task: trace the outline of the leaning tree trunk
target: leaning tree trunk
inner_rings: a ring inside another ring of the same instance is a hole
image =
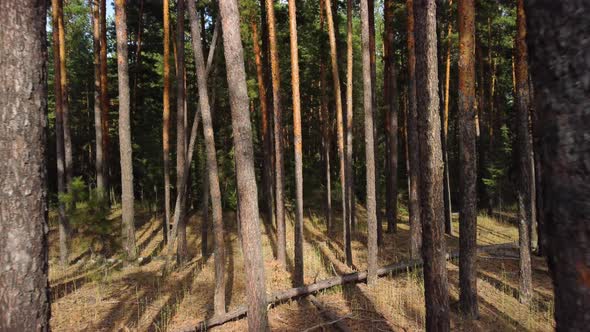
[[[531,186],[533,182],[532,169],[532,143],[530,135],[529,107],[528,60],[526,40],[526,19],[523,0],[518,0],[517,13],[516,62],[515,66],[516,84],[517,130],[518,184],[517,196],[519,209],[518,214],[520,254],[520,269],[519,300],[524,303],[530,302],[532,295],[532,280],[530,242],[530,225],[532,218]]]
[[[370,48],[369,5],[367,0],[361,0],[360,11],[361,9],[362,37],[363,87],[363,99],[365,118],[364,122],[365,128],[365,149],[366,171],[366,184],[367,192],[366,196],[368,237],[368,273],[367,282],[370,286],[375,283],[377,279],[377,228],[375,174],[375,164],[373,118],[373,97],[370,52]]]
[[[346,265],[352,266],[352,256],[350,230],[350,224],[347,220],[346,188],[346,173],[344,149],[344,137],[343,112],[338,65],[337,47],[335,33],[335,26],[333,17],[331,0],[325,0],[326,15],[328,23],[328,31],[330,47],[331,65],[333,80],[334,97],[336,106],[337,138],[338,148],[338,152],[340,167],[340,177],[342,192],[342,201],[343,239]]]
[[[419,186],[419,143],[417,123],[416,82],[415,74],[416,58],[415,54],[414,19],[413,0],[406,0],[407,18],[407,37],[408,59],[408,102],[409,106],[408,119],[408,132],[409,158],[410,172],[409,176],[410,180],[408,204],[409,208],[410,240],[410,251],[411,257],[415,259],[419,257],[422,244],[422,225],[420,219]]]
[[[477,161],[475,119],[475,60],[474,56],[475,46],[474,42],[475,34],[475,9],[474,0],[459,0],[459,33],[460,37],[459,62],[459,114],[458,118],[460,159],[461,168],[460,187],[461,195],[459,239],[460,243],[459,277],[460,287],[460,310],[470,318],[478,318],[476,250],[477,226]]]
[[[301,116],[300,94],[299,87],[299,77],[298,46],[296,15],[296,5],[295,1],[289,1],[289,18],[290,46],[292,86],[293,110],[294,147],[295,163],[296,199],[296,217],[294,231],[295,235],[294,254],[295,269],[294,278],[294,282],[295,286],[301,286],[304,282],[304,264],[303,243],[304,239],[303,230],[303,172],[302,149]]]
[[[423,236],[422,248],[424,264],[424,276],[426,311],[426,329],[432,331],[450,331],[450,317],[447,275],[445,256],[446,248],[444,237],[444,222],[443,175],[444,170],[441,146],[438,83],[436,24],[436,5],[435,0],[416,0],[414,6],[416,29],[416,91],[418,111],[420,149],[420,189],[421,217],[423,228]]]
[[[191,25],[191,33],[193,50],[199,95],[199,102],[201,115],[203,122],[203,133],[205,142],[207,163],[208,178],[212,208],[214,231],[215,275],[214,311],[217,316],[225,313],[225,251],[224,232],[222,215],[221,194],[217,165],[215,144],[208,92],[208,88],[205,61],[202,48],[200,26],[195,3],[190,0],[188,6]],[[190,159],[186,162],[190,163]]]
[[[0,160],[4,160],[0,172],[0,249],[0,264],[3,268],[0,277],[1,292],[0,301],[0,331],[49,331],[50,306],[48,280],[48,261],[46,199],[46,108],[47,104],[46,67],[46,7],[44,2],[27,0],[9,4],[4,1],[0,6],[5,19],[0,20],[0,44],[8,47],[0,47],[0,58],[2,62],[0,73],[0,119]]]
[[[541,163],[543,170],[544,215],[547,250],[555,291],[555,318],[557,331],[578,331],[587,330],[590,323],[590,294],[588,288],[590,262],[588,238],[589,229],[588,216],[590,208],[589,194],[590,172],[588,167],[589,161],[588,111],[590,107],[590,63],[588,59],[588,43],[590,32],[590,3],[568,0],[558,1],[532,0],[527,2],[528,43],[531,53],[531,67],[542,136],[542,148]],[[567,42],[563,43],[563,36],[568,36]]]
[[[221,16],[227,77],[228,82],[232,82],[229,87],[236,166],[237,186],[239,202],[239,214],[241,227],[242,247],[244,256],[247,288],[248,308],[248,325],[250,331],[270,331],[267,313],[264,266],[262,251],[255,176],[251,126],[248,108],[249,103],[247,90],[243,51],[240,34],[240,27],[238,5],[236,0],[226,0],[219,3]]]
[[[283,143],[282,120],[282,115],[280,93],[280,69],[279,65],[274,4],[274,0],[266,0],[266,10],[268,23],[271,67],[272,77],[272,88],[274,121],[274,127],[275,171],[275,208],[277,227],[277,259],[284,269],[286,266],[286,236],[283,189],[284,189],[283,178],[284,169],[283,160]]]
[[[133,176],[132,159],[132,144],[131,139],[130,116],[129,75],[128,71],[127,28],[125,0],[116,0],[115,5],[115,17],[117,44],[118,81],[119,95],[119,137],[121,168],[122,206],[123,236],[127,259],[134,260],[137,255],[137,251],[135,239],[134,212]]]
[[[100,77],[100,19],[99,6],[96,0],[89,0],[89,4],[92,9],[92,17],[91,15],[93,30],[93,55],[94,77],[94,119],[95,131],[96,153],[95,167],[96,171],[96,189],[101,195],[105,194],[103,149],[102,132],[101,96]]]

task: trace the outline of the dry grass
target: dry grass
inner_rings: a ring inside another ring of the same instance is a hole
[[[194,326],[212,315],[214,280],[214,256],[200,257],[200,215],[196,214],[190,219],[187,231],[191,261],[167,276],[162,274],[163,261],[158,259],[162,238],[159,219],[149,219],[136,231],[142,257],[155,257],[144,265],[125,267],[121,264],[105,262],[92,264],[84,259],[66,269],[59,269],[52,258],[50,278],[55,300],[52,304],[52,329],[58,331],[114,331],[118,330],[147,331],[179,330]],[[518,287],[518,252],[514,249],[500,249],[495,252],[479,255],[479,271],[480,319],[472,322],[464,320],[457,312],[458,288],[458,262],[448,262],[453,330],[476,331],[545,331],[554,330],[552,286],[544,259],[534,258],[534,276],[535,298],[531,305],[520,304],[515,293]],[[328,309],[344,319],[345,323],[355,331],[412,331],[424,329],[424,290],[421,270],[390,277],[381,278],[375,287],[362,284],[334,287],[316,295]],[[305,230],[305,282],[309,283],[352,270],[343,263],[341,226],[328,237],[322,217],[311,211],[306,211]],[[331,330],[319,310],[306,300],[283,303],[268,311],[272,329],[280,331]],[[235,214],[227,211],[224,215],[226,225],[227,265],[226,299],[228,310],[245,303],[245,285],[242,254],[235,228]],[[269,225],[262,227],[267,289],[270,292],[291,287],[291,274],[293,258],[293,226],[288,217],[287,232],[288,271],[282,270],[273,258],[276,242],[273,236],[274,228]],[[379,262],[383,265],[409,258],[408,241],[409,229],[406,216],[402,215],[397,234],[384,233],[384,246],[380,249]],[[513,225],[481,215],[478,227],[478,242],[483,245],[517,241],[517,230]],[[356,269],[366,269],[366,229],[364,208],[357,206],[358,228],[353,234],[353,258]],[[241,319],[213,329],[221,331],[244,331],[247,327],[246,319]],[[458,245],[458,223],[455,219],[453,235],[447,237],[448,250],[455,250]],[[49,236],[52,244],[51,257],[57,257],[56,231]],[[74,246],[72,256],[83,255],[85,249]],[[341,225],[336,212],[334,223]],[[119,218],[116,210],[111,218]]]

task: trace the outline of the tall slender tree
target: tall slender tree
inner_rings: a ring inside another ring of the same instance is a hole
[[[330,232],[333,226],[332,217],[331,177],[330,157],[331,147],[331,140],[330,136],[331,130],[331,123],[328,111],[328,97],[326,92],[327,86],[326,71],[325,58],[322,54],[320,58],[320,79],[321,101],[320,109],[322,138],[323,156],[325,180],[325,214],[327,231]],[[320,0],[320,6],[319,10],[320,16],[320,30],[323,34],[325,27],[325,0]],[[324,38],[321,38],[320,45],[324,45]]]
[[[588,112],[590,105],[588,48],[581,45],[587,45],[590,34],[590,3],[568,0],[558,1],[535,0],[526,2],[527,24],[527,37],[537,110],[542,128],[542,152],[540,156],[543,172],[543,183],[545,228],[544,232],[547,237],[547,251],[555,292],[555,318],[557,331],[581,331],[588,328],[590,321],[588,315],[590,304],[587,279],[589,266],[588,225],[590,171],[588,167]],[[562,36],[568,36],[566,43]]]
[[[459,115],[458,119],[460,159],[461,168],[460,187],[461,192],[460,221],[460,303],[461,311],[469,317],[475,319],[478,315],[476,254],[477,246],[477,163],[475,120],[475,42],[475,9],[474,0],[459,0],[459,11],[458,20],[460,40],[459,59]]]
[[[518,179],[518,188],[517,193],[518,207],[519,241],[520,265],[519,300],[524,303],[528,303],[532,297],[532,273],[530,251],[530,228],[533,207],[531,189],[533,182],[532,142],[530,135],[530,93],[528,81],[528,51],[526,43],[526,16],[523,0],[518,0],[517,7],[516,61],[515,67],[516,85],[517,127]]]
[[[168,240],[168,235],[170,228],[170,202],[171,198],[170,189],[170,143],[169,139],[170,123],[170,25],[169,0],[163,0],[163,81],[164,86],[163,93],[163,129],[162,133],[164,174],[164,205],[165,209],[164,228],[164,238]]]
[[[7,19],[0,20],[0,56],[2,63],[0,73],[0,101],[0,159],[4,162],[0,172],[0,247],[0,263],[3,267],[0,276],[1,291],[0,302],[0,331],[50,331],[49,321],[51,309],[48,282],[48,260],[46,198],[46,109],[47,104],[46,67],[46,6],[44,1],[27,0],[14,3],[3,2],[0,6]]]
[[[410,240],[410,253],[412,258],[418,258],[420,254],[422,239],[422,225],[420,220],[419,183],[420,168],[419,153],[419,142],[417,121],[416,84],[415,70],[416,64],[414,28],[414,9],[413,4],[414,0],[406,0],[407,20],[407,38],[408,60],[408,134],[410,179],[408,204],[409,208]]]
[[[295,266],[295,271],[294,282],[296,286],[300,286],[304,284],[304,267],[303,243],[304,239],[303,230],[303,167],[302,144],[301,121],[301,107],[300,103],[298,45],[296,13],[296,0],[289,0],[289,20],[290,44],[292,87],[293,111],[294,147],[295,163],[296,201],[295,240],[295,252],[294,256]]]
[[[59,22],[62,2],[59,0],[52,0],[52,28],[53,44],[54,66],[55,116],[57,175],[58,196],[66,193],[67,189],[64,139],[63,112],[63,97],[61,79],[61,59],[59,31]],[[60,263],[62,266],[67,265],[68,261],[69,251],[68,235],[69,231],[69,222],[66,213],[65,203],[60,200],[58,207],[59,232],[60,254]]]
[[[121,169],[122,205],[123,236],[127,259],[134,260],[137,255],[137,251],[135,239],[134,212],[133,176],[132,157],[132,150],[130,116],[130,106],[128,60],[127,35],[126,0],[115,0],[115,18],[117,45],[118,80],[119,94],[119,138]]]
[[[103,145],[102,136],[102,124],[101,103],[100,70],[100,15],[99,4],[97,0],[89,0],[89,4],[91,8],[91,16],[93,31],[93,54],[94,76],[94,117],[96,149],[95,150],[96,187],[99,192],[103,194],[105,190],[104,175]]]
[[[59,61],[60,79],[59,81],[61,94],[63,134],[64,157],[66,182],[68,192],[71,188],[71,184],[73,177],[73,173],[72,142],[70,130],[70,121],[68,84],[66,62],[67,53],[66,52],[65,27],[63,11],[63,0],[59,0],[57,8],[57,19],[59,35],[58,38],[60,42],[56,44],[59,49]]]
[[[369,35],[369,43],[371,86],[371,97],[373,117],[373,150],[379,152],[379,136],[377,125],[375,125],[379,116],[379,111],[377,106],[376,89],[376,52],[375,29],[375,15],[374,4],[375,0],[368,0],[368,13]],[[376,208],[377,232],[377,237],[378,245],[381,245],[383,240],[382,213],[382,204],[379,190],[379,186],[376,186],[375,194]],[[375,179],[376,183],[379,183],[381,176],[379,165],[379,157],[378,153],[373,155],[375,156]]]
[[[274,119],[274,128],[275,172],[275,208],[277,228],[277,259],[282,266],[286,268],[286,236],[285,221],[283,189],[284,189],[283,178],[284,165],[283,164],[283,146],[282,115],[280,89],[280,70],[278,56],[278,49],[276,33],[276,28],[274,4],[274,0],[265,0],[268,25],[270,53],[270,58],[272,77],[272,91]]]
[[[365,131],[365,149],[366,171],[366,184],[367,192],[366,196],[368,237],[368,270],[367,283],[370,285],[375,283],[377,279],[377,225],[375,187],[375,164],[373,118],[373,107],[372,96],[373,92],[372,85],[370,53],[370,46],[369,7],[368,2],[373,0],[361,0],[360,12],[361,10],[362,37],[363,87],[363,100],[365,117],[364,121]]]
[[[426,329],[432,331],[450,331],[450,317],[446,262],[446,247],[444,239],[443,164],[440,133],[441,125],[439,109],[436,23],[436,0],[414,0],[416,52],[416,98],[417,96],[420,148],[420,194],[422,230],[423,239],[422,246],[424,265],[424,276],[426,311]]]
[[[108,80],[107,61],[106,10],[106,0],[98,0],[100,3],[100,57],[99,55],[100,63],[100,82],[101,110],[103,153],[104,163],[103,161],[104,183],[105,191],[108,191],[109,185],[109,169],[110,171],[109,162],[109,129],[108,120],[110,103],[108,93]]]
[[[229,86],[230,101],[232,116],[233,137],[235,149],[237,187],[239,200],[238,211],[241,226],[242,246],[246,276],[248,304],[248,323],[249,331],[270,331],[267,312],[264,266],[263,262],[255,174],[253,161],[254,157],[252,141],[252,133],[248,108],[249,100],[247,90],[243,51],[240,34],[240,22],[237,0],[227,0],[219,3],[221,15],[227,78],[227,82],[232,82]]]
[[[334,97],[336,106],[336,121],[337,131],[338,153],[340,164],[340,177],[342,192],[342,201],[343,239],[346,264],[352,266],[352,256],[350,230],[350,223],[347,222],[347,218],[346,187],[346,177],[344,149],[344,137],[343,114],[342,99],[340,87],[340,82],[338,66],[337,44],[336,43],[334,19],[331,0],[325,0],[325,6],[328,25],[328,31],[330,47],[331,65],[333,80]]]
[[[347,45],[346,78],[346,132],[345,130],[346,138],[345,146],[346,148],[346,158],[345,162],[346,172],[346,197],[348,216],[347,224],[352,230],[353,222],[353,209],[354,201],[352,188],[353,136],[353,48],[352,13],[353,7],[352,0],[347,0]]]
[[[446,40],[445,78],[444,97],[443,124],[442,140],[444,169],[444,177],[443,181],[444,189],[445,219],[445,233],[452,234],[452,208],[449,173],[448,150],[448,134],[449,112],[449,104],[450,76],[451,54],[452,43],[451,39],[452,35],[452,12],[453,0],[449,0],[448,5],[448,24]]]
[[[215,314],[219,315],[225,313],[225,253],[224,232],[222,215],[221,194],[217,164],[215,143],[209,99],[206,69],[201,40],[201,28],[194,1],[188,0],[188,6],[191,28],[192,45],[199,93],[199,101],[200,111],[203,123],[203,132],[206,148],[208,178],[212,207],[212,211],[214,227],[214,235],[215,245],[214,249],[215,257],[215,285],[214,306]]]

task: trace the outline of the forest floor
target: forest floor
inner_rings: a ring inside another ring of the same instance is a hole
[[[51,326],[54,331],[184,331],[212,316],[214,281],[214,256],[200,257],[200,213],[193,213],[188,224],[187,236],[191,260],[171,274],[162,274],[164,262],[160,257],[163,240],[160,218],[140,210],[136,219],[138,246],[144,260],[135,266],[126,266],[117,259],[101,260],[91,259],[88,248],[81,239],[73,239],[71,258],[73,262],[66,270],[56,265],[58,252],[57,232],[53,227],[50,232],[50,279],[52,302]],[[447,262],[451,300],[451,329],[461,331],[554,331],[552,285],[545,259],[533,256],[534,299],[529,306],[518,302],[518,251],[516,245],[479,253],[478,268],[479,320],[469,322],[458,313],[458,264],[456,260]],[[334,287],[315,295],[319,301],[353,331],[415,331],[424,329],[425,317],[422,270],[418,270],[381,278],[373,288],[361,283]],[[317,211],[306,210],[304,226],[305,284],[352,271],[343,262],[341,227],[328,238],[323,220]],[[271,329],[279,331],[330,331],[334,329],[329,320],[307,299],[280,304],[268,310]],[[235,225],[235,213],[225,211],[227,268],[226,300],[228,311],[246,302],[243,260]],[[272,226],[262,227],[267,289],[268,293],[292,287],[290,273],[283,271],[272,257],[276,247]],[[379,255],[379,266],[409,259],[407,215],[401,214],[397,234],[385,233]],[[478,219],[478,245],[514,243],[518,240],[517,228],[509,222],[482,216]],[[357,270],[366,270],[366,214],[359,204],[356,209],[358,224],[352,236],[353,261]],[[287,225],[288,272],[293,269],[293,217],[289,214]],[[247,319],[240,319],[212,329],[218,331],[247,331]],[[458,221],[455,216],[452,235],[446,237],[449,253],[458,249]],[[114,209],[111,218],[114,223],[120,223],[120,211]],[[342,222],[335,211],[334,221],[338,226]]]

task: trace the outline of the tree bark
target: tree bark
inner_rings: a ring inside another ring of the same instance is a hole
[[[423,228],[422,236],[423,240],[422,245],[423,258],[425,262],[424,271],[425,299],[426,303],[426,329],[434,331],[450,331],[448,290],[446,264],[444,257],[446,249],[444,237],[444,222],[443,175],[444,168],[441,149],[441,124],[439,110],[436,23],[436,4],[434,0],[415,0],[414,5],[416,28],[416,89],[418,112],[420,149],[420,189],[421,217]]]
[[[515,67],[516,83],[517,127],[518,184],[517,194],[519,210],[518,214],[520,253],[520,267],[519,300],[523,303],[529,303],[532,297],[532,278],[530,250],[530,225],[532,218],[531,186],[533,182],[532,169],[532,147],[529,118],[530,114],[528,75],[528,52],[526,42],[526,18],[523,0],[518,0],[517,11],[516,61]]]
[[[369,6],[368,2],[373,0],[361,0],[360,11],[361,11],[362,37],[363,87],[363,100],[365,117],[364,121],[365,129],[365,150],[366,172],[366,194],[368,239],[368,275],[367,284],[372,285],[376,282],[377,276],[377,225],[375,176],[375,163],[373,119],[373,96],[371,68],[370,35]]]
[[[333,87],[335,95],[337,131],[338,154],[340,165],[340,178],[342,190],[342,201],[343,239],[346,265],[352,266],[352,256],[350,232],[350,225],[347,221],[347,217],[346,190],[346,175],[344,149],[344,138],[343,115],[342,100],[340,86],[340,82],[338,66],[338,59],[336,42],[331,0],[325,0],[326,15],[328,23],[328,31],[330,47],[331,65],[333,80]]]
[[[294,254],[295,269],[294,278],[294,283],[297,287],[304,284],[304,265],[303,244],[304,240],[303,229],[303,171],[302,148],[301,117],[300,93],[299,88],[300,83],[299,74],[298,45],[296,13],[296,0],[289,0],[289,19],[290,45],[292,88],[293,110],[294,147],[295,165],[296,197],[296,217],[294,231],[295,235]]]
[[[228,82],[232,82],[229,87],[236,166],[237,184],[239,203],[239,214],[241,227],[242,245],[244,256],[246,277],[248,305],[248,325],[250,331],[269,331],[266,302],[265,279],[258,210],[257,193],[255,178],[252,133],[248,108],[249,101],[247,91],[243,52],[241,41],[238,5],[236,0],[227,0],[219,3],[222,20],[222,26],[227,77]]]
[[[165,210],[164,227],[164,237],[166,244],[168,240],[170,229],[170,203],[171,199],[170,186],[170,144],[169,140],[170,122],[170,41],[169,0],[163,0],[163,30],[164,38],[163,42],[164,46],[163,53],[163,78],[164,82],[163,99],[163,131],[162,135],[163,149],[164,179]]]
[[[100,57],[99,55],[100,63],[100,84],[101,110],[102,132],[102,137],[103,155],[104,161],[103,166],[105,191],[108,191],[109,187],[109,132],[108,119],[110,102],[109,104],[108,87],[107,54],[106,20],[106,0],[98,0],[100,3]]]
[[[327,233],[331,232],[333,227],[332,216],[331,178],[330,158],[331,142],[330,134],[331,130],[331,123],[328,108],[328,99],[326,91],[327,86],[325,62],[325,58],[322,54],[320,57],[320,79],[321,101],[320,111],[322,131],[322,140],[325,182],[325,214]],[[320,0],[320,6],[319,10],[320,14],[320,30],[323,34],[325,27],[325,0]],[[320,45],[324,46],[324,39],[320,38]]]
[[[1,2],[0,7],[5,19],[0,20],[0,44],[7,47],[0,47],[2,66],[0,73],[0,101],[0,159],[4,161],[0,173],[0,243],[0,263],[3,268],[0,277],[1,292],[0,301],[0,331],[49,331],[50,307],[48,280],[48,263],[46,187],[46,113],[47,101],[46,64],[47,56],[46,33],[46,6],[44,1],[27,0],[16,3]]]
[[[95,127],[96,155],[95,163],[96,175],[96,189],[103,195],[105,194],[103,149],[102,132],[101,98],[100,75],[100,17],[99,4],[97,0],[89,0],[89,4],[92,10],[91,15],[93,30],[93,54],[94,76],[94,123]]]
[[[69,121],[69,110],[68,87],[67,80],[66,57],[67,56],[66,51],[65,30],[63,14],[63,0],[58,0],[58,5],[57,7],[58,15],[57,19],[59,35],[59,62],[61,93],[61,97],[63,120],[63,137],[64,153],[65,171],[67,190],[70,191],[73,174],[72,146]]]
[[[414,25],[415,20],[414,15],[413,0],[406,0],[407,18],[407,37],[408,59],[408,105],[409,103],[408,125],[409,159],[410,169],[409,208],[410,240],[410,251],[411,257],[415,259],[419,257],[422,245],[422,225],[420,217],[419,186],[420,167],[419,152],[419,142],[417,120],[416,83],[415,71],[416,63],[415,48]]]
[[[126,7],[125,0],[116,0],[115,5],[115,17],[117,45],[118,82],[119,92],[119,138],[121,169],[122,204],[123,235],[125,250],[127,255],[127,259],[131,261],[136,259],[137,251],[135,240],[134,209],[133,175],[132,156],[132,144],[131,140],[129,83],[128,62]]]
[[[445,66],[445,88],[443,120],[443,140],[442,140],[444,164],[444,178],[443,182],[444,188],[445,220],[445,233],[451,235],[452,233],[452,210],[449,171],[448,152],[448,133],[449,111],[449,101],[450,79],[450,71],[451,49],[452,45],[451,41],[452,29],[452,15],[450,15],[452,10],[452,0],[449,0],[449,20],[447,34],[447,44]]]
[[[353,142],[353,62],[353,55],[352,6],[353,8],[352,0],[347,0],[347,35],[346,86],[346,132],[345,130],[346,140],[345,144],[346,150],[345,170],[346,188],[346,195],[345,199],[347,204],[348,218],[346,222],[346,227],[351,230],[353,229],[354,219],[353,213],[354,197],[352,189],[353,184],[352,184]]]
[[[590,173],[587,166],[589,161],[588,112],[590,101],[588,49],[587,45],[590,32],[590,23],[587,18],[590,13],[590,3],[567,0],[556,2],[552,1],[533,0],[526,2],[528,34],[527,38],[531,56],[531,64],[536,102],[535,107],[539,114],[539,131],[542,135],[541,165],[543,170],[543,185],[545,226],[543,230],[547,240],[547,253],[555,291],[555,318],[557,331],[585,331],[590,323],[590,296],[588,292],[589,250],[587,234],[589,230],[588,215],[590,210],[589,193]],[[568,36],[566,44],[563,36]]]
[[[477,318],[478,314],[477,281],[477,258],[476,254],[477,246],[477,162],[475,119],[475,46],[474,42],[475,36],[475,9],[474,0],[459,0],[459,16],[458,21],[460,38],[459,61],[459,115],[458,119],[460,159],[461,168],[460,187],[461,195],[459,239],[460,243],[460,259],[459,263],[460,271],[460,309],[468,318]]]
[[[208,179],[211,198],[214,232],[215,276],[214,310],[216,315],[225,314],[225,252],[224,229],[222,216],[221,195],[217,165],[214,135],[209,101],[206,69],[201,40],[201,28],[197,14],[195,3],[190,0],[188,6],[191,25],[191,33],[197,80],[200,110],[203,123],[203,132],[206,148]]]
[[[278,56],[278,50],[276,34],[276,27],[274,7],[274,0],[265,0],[269,34],[270,56],[272,79],[272,88],[274,121],[274,138],[275,160],[275,208],[277,227],[277,258],[282,267],[286,268],[286,236],[283,189],[284,189],[283,178],[284,169],[283,156],[282,109],[281,111],[280,81],[280,72]]]

